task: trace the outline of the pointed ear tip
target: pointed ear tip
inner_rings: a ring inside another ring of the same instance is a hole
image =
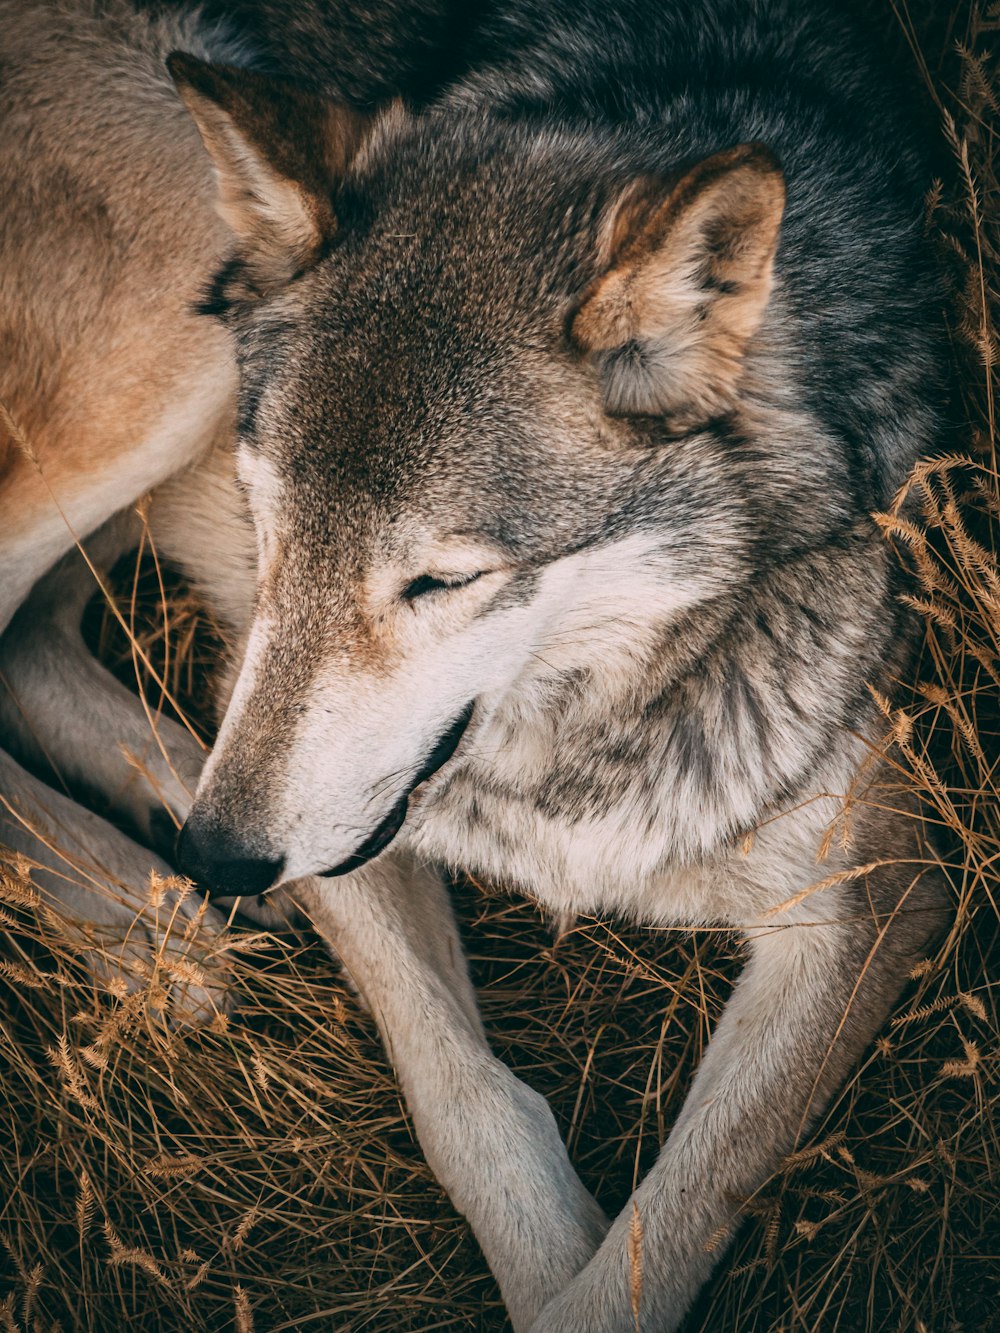
[[[737,188],[733,199],[742,198],[747,202],[754,200],[758,208],[763,208],[762,221],[765,216],[778,223],[784,212],[787,196],[786,178],[780,162],[770,146],[760,143],[747,143],[732,151],[727,167],[716,179],[725,191],[727,178]]]
[[[227,89],[226,68],[214,65],[182,50],[175,50],[168,55],[165,62],[168,71],[179,93],[190,106],[191,96],[216,102],[224,99]]]
[[[178,93],[190,112],[196,115],[197,109],[205,100],[218,101],[219,94],[212,73],[212,66],[187,52],[179,49],[167,55],[166,66]]]
[[[763,167],[777,170],[781,169],[778,157],[771,146],[763,141],[749,141],[742,146],[742,150],[747,157],[758,163]]]
[[[195,68],[202,63],[189,53],[182,50],[173,50],[167,56],[165,62],[167,70],[176,84],[186,84],[190,82],[190,76],[195,72]]]
[[[783,212],[786,196],[785,176],[779,159],[767,144],[760,142],[745,142],[722,150],[698,162],[675,188],[674,199],[689,205],[699,198],[725,207],[755,201],[757,205],[777,214]]]
[[[741,165],[749,166],[762,175],[770,178],[780,185],[783,191],[785,179],[784,171],[779,159],[771,147],[764,143],[755,142],[744,145],[745,155]]]

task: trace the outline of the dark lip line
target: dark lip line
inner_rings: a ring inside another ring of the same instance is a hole
[[[475,704],[474,699],[466,706],[434,744],[414,778],[382,822],[354,852],[335,867],[318,873],[322,878],[336,878],[360,868],[380,853],[393,841],[405,822],[410,797],[415,790],[443,767],[455,753],[473,715]]]
[[[442,768],[454,755],[471,720],[475,706],[475,700],[471,700],[435,743],[406,791],[407,798],[419,786]]]

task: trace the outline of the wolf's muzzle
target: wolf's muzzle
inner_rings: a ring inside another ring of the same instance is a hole
[[[405,822],[409,797],[415,789],[440,769],[454,754],[471,719],[475,704],[472,700],[433,746],[411,783],[376,830],[347,858],[335,867],[321,873],[322,877],[339,877],[359,868],[375,857],[390,844]]]

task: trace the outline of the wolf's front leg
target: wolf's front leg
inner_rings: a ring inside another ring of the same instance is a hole
[[[332,884],[314,879],[294,886],[295,895],[347,968],[373,1012],[401,1084],[426,1159],[458,1210],[466,1216],[499,1284],[515,1331],[528,1330],[547,1301],[564,1287],[594,1253],[607,1228],[606,1218],[573,1171],[548,1104],[491,1054],[485,1038],[447,894],[437,874],[402,852],[385,855],[375,864]]]
[[[735,988],[671,1134],[657,1162],[614,1223],[593,1260],[545,1310],[532,1329],[534,1333],[667,1333],[677,1327],[720,1255],[737,1220],[739,1201],[753,1195],[795,1146],[883,1022],[913,963],[937,922],[927,885],[916,888],[892,926],[873,920],[871,902],[888,901],[882,884],[869,892],[825,891],[801,906],[802,924],[761,926],[750,933],[751,957]],[[908,897],[903,883],[893,901]]]

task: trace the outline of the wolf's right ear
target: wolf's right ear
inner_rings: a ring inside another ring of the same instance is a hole
[[[171,53],[166,63],[180,95],[196,123],[214,165],[219,185],[218,210],[239,239],[243,277],[260,296],[278,289],[317,259],[324,244],[337,227],[329,197],[334,181],[345,172],[371,125],[370,116],[250,71],[208,64],[182,52]]]

